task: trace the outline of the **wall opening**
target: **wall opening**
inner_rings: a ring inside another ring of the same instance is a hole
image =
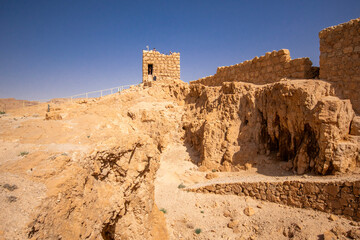
[[[153,75],[153,64],[148,64],[148,75]]]

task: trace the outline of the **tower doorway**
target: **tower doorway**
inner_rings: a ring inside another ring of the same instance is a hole
[[[153,64],[148,64],[148,75],[153,75]]]

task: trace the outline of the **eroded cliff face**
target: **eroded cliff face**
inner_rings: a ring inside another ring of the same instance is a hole
[[[291,80],[264,85],[257,85],[245,83],[225,83],[220,87],[208,87],[198,84],[192,84],[187,100],[188,110],[183,120],[186,131],[186,138],[201,154],[201,165],[208,169],[234,170],[253,160],[257,155],[275,153],[279,159],[288,162],[288,166],[298,173],[313,172],[320,174],[327,174],[342,173],[355,170],[359,155],[359,148],[358,137],[349,136],[351,122],[355,115],[349,100],[342,100],[336,97],[330,84],[319,80]]]

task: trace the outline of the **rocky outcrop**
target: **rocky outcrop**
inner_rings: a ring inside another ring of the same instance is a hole
[[[359,154],[359,144],[353,138],[349,138],[350,125],[355,115],[349,100],[342,100],[334,96],[334,92],[330,84],[317,80],[287,80],[265,85],[257,85],[246,83],[225,83],[220,87],[206,87],[200,84],[192,84],[187,98],[188,110],[183,120],[186,131],[186,138],[201,154],[201,165],[208,169],[233,170],[251,160],[258,154],[267,154],[276,153],[277,157],[284,161],[288,161],[293,170],[299,174],[311,171],[320,174],[331,174],[352,171],[356,168],[356,160]]]
[[[97,147],[86,159],[78,163],[71,163],[61,174],[50,180],[54,187],[41,208],[39,214],[29,226],[28,237],[34,239],[145,239],[151,239],[152,226],[153,220],[150,215],[154,207],[154,193],[153,180],[159,164],[158,159],[159,153],[157,146],[151,138],[144,136],[129,135],[121,139],[111,138]]]

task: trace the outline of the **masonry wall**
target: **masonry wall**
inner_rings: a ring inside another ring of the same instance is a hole
[[[320,43],[320,78],[331,81],[332,82],[339,97],[350,99],[354,109],[357,114],[360,114],[360,34],[360,18],[357,18],[346,23],[324,29],[319,33]]]
[[[195,189],[189,189],[188,191],[208,193],[225,194],[233,194],[241,196],[249,196],[258,199],[301,208],[311,208],[317,210],[346,216],[347,217],[359,221],[360,217],[359,205],[360,203],[360,181],[345,181],[323,182],[312,182],[290,181],[283,182],[255,182],[237,183],[219,184],[211,185]]]
[[[223,67],[219,67],[215,75],[209,76],[195,81],[191,81],[190,84],[200,83],[209,86],[220,86],[224,82],[247,82],[257,84],[263,84],[275,82],[285,77],[289,78],[306,79],[314,77],[314,70],[312,67],[312,63],[309,58],[302,58],[291,60],[289,50],[285,49],[266,53],[265,56],[258,57],[235,65]]]
[[[142,66],[143,78],[143,82],[147,82],[149,78],[148,77],[148,64],[153,64],[153,76],[156,76],[156,81],[169,80],[180,80],[180,53],[173,53],[168,55],[162,54],[157,51],[152,51],[154,50],[149,51],[143,50],[143,62]]]

